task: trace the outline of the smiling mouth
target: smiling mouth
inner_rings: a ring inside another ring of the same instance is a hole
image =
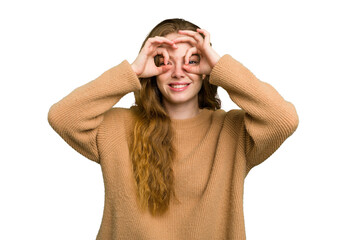
[[[189,85],[191,84],[189,83],[187,84],[169,84],[170,87],[177,89],[183,88],[188,86]]]
[[[186,90],[191,83],[186,83],[188,84],[169,84],[170,91],[171,90],[175,92],[178,92]]]

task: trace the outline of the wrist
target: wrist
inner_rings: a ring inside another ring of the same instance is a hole
[[[214,52],[214,54],[211,59],[210,62],[211,68],[213,68],[217,63],[220,59],[221,58],[218,54]]]
[[[209,64],[212,69],[220,59],[221,58],[219,54],[212,48],[209,48],[207,56],[208,61],[208,65]]]
[[[139,76],[139,72],[134,64],[131,64],[131,67],[133,71],[134,71],[137,76]]]

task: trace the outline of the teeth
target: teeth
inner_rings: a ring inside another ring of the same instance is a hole
[[[169,85],[174,88],[180,88],[185,87],[189,84],[184,84],[186,85]]]

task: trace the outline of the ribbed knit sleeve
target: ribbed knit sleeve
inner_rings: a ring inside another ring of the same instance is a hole
[[[68,95],[58,102],[51,106],[48,115],[48,121],[55,131],[71,146],[77,151],[89,159],[99,163],[99,156],[97,144],[97,135],[99,127],[103,121],[104,115],[110,109],[126,94],[133,91],[139,90],[141,87],[139,80],[128,62],[125,59],[122,63],[108,70],[94,80],[74,90]]]
[[[248,171],[254,166],[259,164],[269,157],[296,129],[298,125],[298,116],[294,107],[291,103],[284,100],[274,88],[270,85],[257,79],[248,69],[229,55],[224,55],[214,67],[210,75],[210,83],[223,87],[228,93],[230,97],[244,112],[239,119],[236,127],[238,132],[244,130],[244,134],[239,133],[239,141],[245,138],[245,151]]]

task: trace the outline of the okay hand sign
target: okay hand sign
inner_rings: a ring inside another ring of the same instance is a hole
[[[218,61],[220,57],[210,45],[210,34],[206,30],[202,29],[197,29],[197,32],[189,30],[179,30],[178,34],[182,34],[185,36],[177,38],[172,41],[174,44],[184,42],[191,44],[193,46],[187,52],[185,56],[185,67],[184,65],[185,70],[191,73],[198,74],[202,74],[209,75],[212,69]],[[189,65],[189,58],[194,54],[200,54],[200,63],[197,65]],[[201,36],[202,33],[205,37]]]

